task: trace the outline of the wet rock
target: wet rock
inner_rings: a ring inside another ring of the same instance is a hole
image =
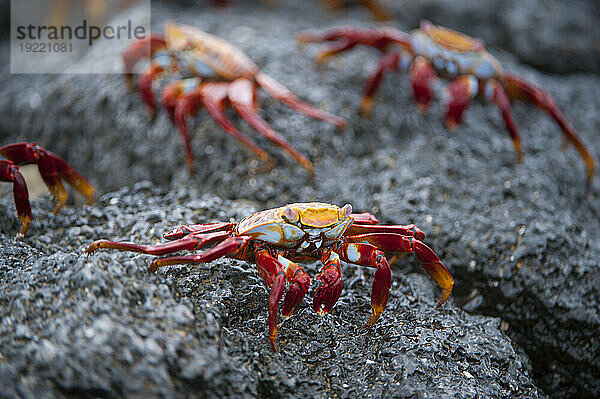
[[[20,242],[0,233],[0,382],[7,397],[91,396],[113,397],[186,396],[368,397],[425,395],[439,397],[504,396],[541,397],[530,378],[528,358],[517,351],[500,328],[500,319],[471,315],[450,304],[435,310],[436,288],[424,274],[396,268],[388,308],[374,329],[361,328],[370,311],[369,293],[373,272],[349,264],[344,271],[345,288],[336,307],[325,319],[315,315],[307,298],[296,315],[279,328],[280,353],[272,353],[266,334],[268,294],[254,266],[237,260],[219,259],[206,265],[169,267],[154,274],[147,271],[151,256],[104,250],[87,257],[83,251],[91,239],[70,229],[75,219],[84,220],[101,213],[101,222],[95,225],[92,239],[105,238],[157,243],[161,240],[151,233],[186,223],[236,219],[256,203],[223,201],[208,195],[200,197],[187,191],[169,194],[152,188],[144,191],[126,190],[106,195],[92,208],[69,207],[61,217],[39,207],[29,237]],[[138,230],[120,226],[115,220],[150,213],[165,214],[161,221],[145,222]],[[186,208],[188,201],[197,201],[198,211]],[[46,234],[52,239],[43,244],[35,237]],[[10,206],[2,199],[2,220]],[[308,268],[314,276],[317,266]]]
[[[472,313],[499,317],[503,329],[532,361],[534,383],[552,397],[600,396],[599,330],[600,188],[597,178],[586,188],[583,164],[572,148],[560,153],[561,133],[546,114],[522,103],[513,105],[514,117],[523,137],[524,162],[515,167],[513,147],[494,106],[473,102],[456,133],[443,129],[443,103],[435,101],[427,115],[416,112],[407,77],[393,74],[385,78],[371,120],[355,114],[364,80],[377,63],[377,51],[356,49],[318,70],[311,58],[318,51],[316,45],[298,49],[293,36],[297,30],[341,25],[374,26],[367,12],[357,7],[335,13],[317,13],[311,8],[286,3],[268,10],[238,3],[217,12],[204,8],[176,8],[159,4],[153,7],[155,28],[159,30],[167,19],[199,26],[238,45],[267,72],[291,88],[298,96],[349,119],[349,128],[343,132],[295,113],[261,93],[261,115],[315,163],[316,179],[310,180],[304,171],[279,148],[262,139],[231,113],[234,122],[272,155],[278,168],[262,173],[260,163],[201,112],[192,122],[197,175],[188,174],[178,134],[163,112],[152,121],[137,94],[129,92],[119,76],[19,76],[0,73],[0,134],[3,142],[35,141],[63,156],[99,188],[101,206],[82,211],[72,203],[56,216],[48,215],[52,205],[45,199],[33,201],[34,220],[26,243],[45,254],[62,253],[66,244],[55,235],[68,235],[71,245],[81,249],[96,236],[159,242],[162,231],[182,221],[226,220],[246,216],[249,212],[294,201],[322,200],[339,204],[352,203],[356,209],[374,212],[386,223],[419,223],[430,243],[457,279],[453,303]],[[216,340],[225,313],[246,333],[230,338],[246,352],[264,344],[264,290],[258,282],[246,283],[254,273],[240,277],[241,264],[224,279],[232,279],[257,302],[241,301],[250,308],[236,307],[237,298],[218,304],[211,289],[237,295],[232,286],[217,286],[216,279],[185,276],[191,282],[178,285],[183,297],[194,298],[201,286],[213,295],[198,298],[201,308],[183,303],[199,320],[193,328],[174,315],[174,306],[162,313],[170,325],[194,331],[202,325],[194,340]],[[505,67],[548,89],[595,156],[600,159],[599,77],[595,74],[545,75],[520,64],[514,55],[494,51]],[[328,394],[326,388],[296,379],[305,363],[294,363],[293,369],[275,372],[278,382],[265,382],[254,374],[246,380],[243,366],[278,363],[267,350],[256,350],[256,355],[239,355],[240,364],[224,364],[217,374],[246,382],[249,394],[271,394],[294,384],[295,390]],[[8,187],[0,187],[0,231],[13,236],[18,227]],[[309,329],[296,328],[304,339],[295,346],[318,357],[310,375],[321,375],[323,341]],[[203,366],[220,367],[218,362],[191,356],[184,361],[171,361],[169,370],[185,370],[185,376],[214,375]],[[79,284],[98,284],[93,295],[101,295],[113,285],[111,275],[95,275],[85,261],[76,277]],[[40,253],[10,240],[15,270],[31,268]],[[118,277],[145,271],[146,258],[119,263],[101,253]],[[454,15],[465,15],[465,25],[436,19],[442,12],[419,16],[451,25],[490,41],[484,32],[469,30],[474,16],[465,8]],[[228,211],[221,199],[206,207],[201,194],[216,194],[223,198],[249,200]],[[156,289],[161,298],[172,298],[174,282],[167,277]],[[369,279],[354,297],[367,314]],[[432,287],[412,291],[411,308],[422,303]],[[349,378],[347,369],[332,365],[329,380]],[[177,379],[173,386],[202,387],[194,377]],[[393,270],[396,276],[414,270],[411,258]],[[301,318],[318,324],[308,310],[290,321],[289,332]],[[339,316],[356,311],[353,302],[341,302]],[[294,345],[295,334],[282,332],[282,347]],[[397,396],[409,396],[421,387],[398,387]],[[8,377],[22,369],[11,363],[0,374]],[[338,325],[322,322],[323,329],[339,335]],[[37,334],[29,324],[22,323],[21,335]],[[40,382],[33,377],[22,386],[23,393]],[[71,269],[66,259],[54,259],[56,267]],[[155,309],[145,293],[143,310]],[[272,368],[251,368],[267,375]],[[248,345],[248,327],[256,335]],[[396,358],[389,367],[399,367],[402,358]],[[410,21],[399,28],[409,29],[417,23]],[[145,183],[134,184],[149,179],[161,189]],[[111,307],[99,302],[95,310]],[[118,334],[131,336],[126,328]],[[68,262],[81,262],[77,255]]]

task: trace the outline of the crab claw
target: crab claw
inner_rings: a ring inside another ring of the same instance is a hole
[[[292,316],[304,297],[310,284],[310,277],[302,269],[292,280],[286,293],[282,308],[281,315],[285,318]]]
[[[340,260],[338,255],[332,252],[324,266],[321,271],[316,277],[322,284],[317,289],[313,301],[313,310],[321,316],[325,315],[331,310],[341,294],[342,289]]]
[[[18,237],[24,236],[28,229],[32,219],[32,215],[29,200],[27,186],[24,178],[17,167],[12,161],[0,160],[0,181],[12,182],[13,184],[14,201],[17,212],[18,218],[21,223],[21,226]]]

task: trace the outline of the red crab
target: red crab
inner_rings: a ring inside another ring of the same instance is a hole
[[[23,237],[29,227],[32,217],[26,182],[19,170],[18,165],[37,164],[41,176],[56,201],[54,212],[57,213],[64,205],[68,196],[62,181],[63,179],[86,197],[88,205],[92,203],[94,198],[94,188],[61,157],[39,146],[35,143],[18,143],[0,147],[0,155],[8,160],[0,160],[0,181],[13,182],[14,200],[19,220],[21,224],[19,235]]]
[[[319,54],[317,60],[319,64],[332,55],[343,52],[357,45],[367,45],[386,52],[380,59],[377,70],[368,80],[363,91],[361,107],[362,113],[369,114],[373,104],[372,98],[386,72],[396,70],[409,72],[415,99],[420,110],[426,110],[432,97],[431,84],[438,76],[452,81],[446,89],[448,96],[445,114],[446,128],[453,129],[461,122],[462,116],[471,99],[478,94],[498,107],[512,140],[518,161],[522,158],[521,138],[512,116],[509,100],[519,100],[530,103],[549,113],[562,130],[565,142],[573,144],[585,163],[587,171],[587,180],[589,184],[595,172],[595,160],[581,139],[562,113],[549,93],[513,74],[505,73],[498,60],[486,51],[482,41],[444,27],[434,25],[424,20],[417,29],[408,34],[391,28],[377,29],[357,29],[349,27],[341,27],[321,32],[306,31],[299,33],[298,40],[302,43],[332,41],[331,45]]]
[[[222,39],[194,27],[167,23],[164,36],[154,34],[150,37],[134,43],[123,55],[127,77],[131,82],[134,65],[142,58],[151,56],[151,65],[140,75],[139,88],[145,101],[153,113],[156,107],[152,88],[153,82],[162,77],[171,77],[175,74],[188,79],[178,79],[166,85],[162,91],[162,104],[178,128],[185,144],[188,166],[192,172],[194,159],[192,152],[186,118],[195,115],[203,106],[215,121],[228,133],[242,142],[264,161],[269,161],[269,155],[251,139],[237,129],[224,113],[229,104],[244,120],[265,137],[286,150],[312,175],[313,171],[312,163],[295,149],[263,119],[257,113],[259,106],[255,85],[262,87],[269,95],[305,115],[331,123],[340,127],[345,127],[345,121],[341,118],[318,109],[298,99],[292,92],[263,72],[240,50]]]
[[[341,261],[376,268],[371,297],[372,314],[364,327],[369,327],[377,322],[386,305],[391,284],[391,271],[384,253],[401,254],[414,253],[425,270],[443,290],[437,306],[441,306],[451,294],[454,282],[452,277],[435,253],[422,242],[425,234],[414,225],[378,225],[379,221],[371,213],[352,214],[352,207],[348,204],[341,208],[334,205],[313,202],[291,204],[278,208],[265,210],[248,216],[238,223],[219,222],[210,224],[184,225],[164,234],[165,238],[175,241],[151,246],[102,240],[96,241],[88,247],[87,253],[91,254],[101,248],[108,248],[157,255],[165,255],[184,250],[195,250],[211,245],[215,246],[202,253],[194,255],[173,256],[155,259],[148,268],[153,272],[165,265],[205,263],[224,256],[256,263],[259,273],[270,290],[268,323],[270,343],[276,351],[277,317],[278,306],[288,284],[281,312],[284,318],[290,317],[300,304],[310,285],[310,277],[297,262],[320,260],[323,265],[316,277],[321,283],[316,290],[312,307],[319,315],[324,315],[330,311],[341,294]]]

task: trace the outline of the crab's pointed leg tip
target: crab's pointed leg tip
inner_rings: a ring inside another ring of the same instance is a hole
[[[377,321],[379,317],[372,314],[362,327],[362,328],[366,329],[372,327]]]
[[[278,349],[276,335],[274,336],[270,336],[270,342],[272,350],[277,353],[278,351]]]
[[[458,124],[456,121],[452,120],[446,120],[445,122],[445,126],[447,130],[452,131],[456,131],[458,126]]]
[[[423,114],[427,114],[429,109],[429,106],[430,105],[418,102],[417,101],[416,106],[419,112]]]
[[[441,307],[447,300],[451,294],[452,290],[453,289],[448,289],[450,290],[443,290],[439,300],[437,304],[436,305],[436,309]]]
[[[370,97],[364,97],[361,102],[359,114],[363,117],[368,118],[370,117],[372,113],[373,103],[373,99]]]

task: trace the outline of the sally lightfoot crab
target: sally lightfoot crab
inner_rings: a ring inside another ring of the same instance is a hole
[[[357,29],[349,27],[341,27],[321,32],[306,31],[299,33],[298,39],[301,43],[312,42],[333,42],[317,56],[317,61],[321,63],[329,57],[360,45],[372,46],[386,53],[380,58],[377,70],[367,81],[362,95],[361,112],[366,115],[371,111],[374,95],[386,72],[397,70],[409,72],[415,100],[422,111],[426,110],[432,97],[432,83],[437,76],[451,80],[446,90],[448,97],[445,113],[445,126],[453,130],[461,121],[462,117],[472,98],[479,94],[484,99],[493,103],[499,109],[515,148],[517,161],[521,160],[522,154],[520,134],[513,119],[509,100],[518,100],[530,103],[547,112],[562,129],[565,144],[572,143],[586,164],[588,184],[595,173],[595,160],[579,136],[563,114],[549,93],[514,74],[505,73],[498,60],[486,51],[482,41],[452,30],[423,21],[419,28],[408,34],[391,28],[375,29]]]
[[[172,78],[177,75],[179,79],[167,84],[162,91],[162,104],[177,127],[184,141],[188,165],[192,172],[194,159],[192,152],[186,118],[194,115],[203,107],[226,132],[240,141],[249,148],[262,160],[268,162],[270,157],[253,140],[237,129],[223,112],[230,104],[240,116],[258,132],[276,144],[282,147],[312,174],[313,170],[312,163],[295,149],[263,119],[257,113],[259,107],[256,85],[260,86],[273,98],[310,117],[328,122],[341,127],[345,127],[345,121],[341,118],[320,110],[309,104],[298,99],[292,92],[263,72],[240,50],[222,39],[194,27],[167,23],[164,37],[157,34],[134,43],[123,55],[126,75],[130,83],[135,64],[142,58],[151,57],[151,64],[141,75],[139,81],[139,90],[152,113],[156,110],[156,104],[152,89],[153,83],[161,78]]]
[[[164,257],[155,259],[148,268],[153,272],[165,265],[205,263],[224,256],[256,263],[260,275],[270,291],[269,298],[268,334],[273,349],[277,351],[277,318],[278,306],[287,288],[281,311],[283,318],[290,317],[302,301],[309,287],[311,279],[299,263],[320,260],[323,265],[316,277],[320,284],[314,295],[313,308],[319,315],[325,315],[331,310],[341,294],[341,261],[376,268],[371,296],[372,312],[365,327],[375,324],[385,308],[391,283],[391,271],[385,253],[399,255],[414,253],[425,270],[443,290],[437,306],[441,306],[450,296],[454,282],[452,277],[435,253],[422,242],[425,234],[414,225],[378,225],[379,221],[369,213],[353,214],[351,204],[343,207],[322,203],[294,203],[279,208],[269,209],[250,215],[238,223],[222,222],[181,226],[162,235],[173,242],[147,246],[139,244],[101,240],[93,242],[86,251],[90,255],[102,247],[155,255],[165,255],[184,250],[195,250],[212,245],[214,246],[201,254]]]
[[[62,181],[64,180],[85,196],[88,204],[92,204],[94,197],[94,188],[61,157],[41,147],[35,143],[17,143],[0,147],[0,155],[7,159],[0,161],[0,181],[13,182],[13,192],[15,205],[21,226],[19,235],[23,236],[27,231],[32,220],[32,216],[27,186],[24,178],[19,170],[18,165],[37,164],[41,176],[56,201],[54,212],[57,213],[64,205],[68,196]]]

